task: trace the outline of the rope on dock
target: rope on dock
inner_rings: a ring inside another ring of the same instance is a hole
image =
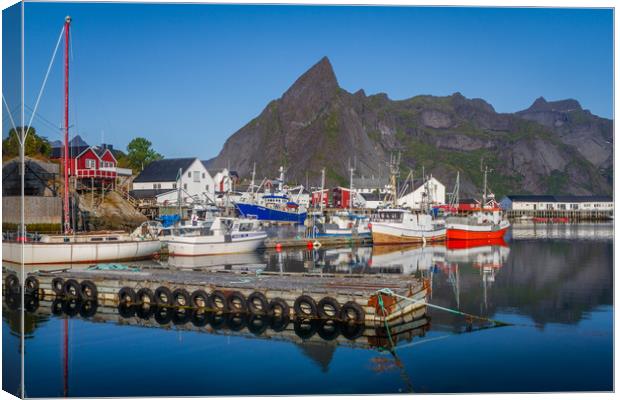
[[[501,321],[485,317],[467,313],[460,311],[437,305],[424,301],[420,301],[416,300],[394,293],[390,288],[384,288],[377,291],[379,293],[399,298],[406,301],[416,304],[424,305],[433,308],[452,313],[458,315],[464,316],[468,318],[480,320],[494,323],[497,326],[510,326],[514,325],[514,324]],[[379,297],[379,302],[382,308],[383,307],[383,303],[380,295]]]

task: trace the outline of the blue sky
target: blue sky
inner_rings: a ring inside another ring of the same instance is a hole
[[[611,119],[613,111],[613,14],[611,10],[372,7],[272,6],[26,3],[26,105],[33,106],[66,14],[72,16],[73,57],[71,71],[71,121],[73,134],[77,132],[92,144],[100,142],[103,134],[105,141],[123,149],[133,136],[146,136],[165,157],[189,156],[214,157],[228,137],[260,113],[269,101],[280,97],[295,79],[323,56],[329,56],[341,87],[351,92],[363,88],[367,94],[386,92],[391,99],[402,99],[421,94],[448,95],[458,91],[465,96],[485,98],[500,112],[514,112],[528,107],[539,95],[551,100],[574,98],[594,113]],[[62,117],[62,53],[58,54],[34,124],[49,139],[60,139],[59,125]]]

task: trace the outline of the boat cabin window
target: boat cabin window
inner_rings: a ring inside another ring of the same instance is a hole
[[[402,212],[392,211],[381,211],[376,214],[375,213],[374,220],[377,221],[385,221],[398,222],[402,222],[403,217],[403,213]]]
[[[89,240],[91,241],[102,241],[105,239],[101,237],[94,237]]]
[[[251,223],[241,223],[239,226],[239,231],[244,232],[251,231],[253,226],[253,224]]]
[[[118,239],[118,237],[109,237],[107,238],[106,239],[106,240],[111,241],[117,241]]]

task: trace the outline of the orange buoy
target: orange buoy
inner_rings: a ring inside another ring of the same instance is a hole
[[[312,249],[313,247],[313,243],[310,241],[307,242],[307,247],[308,249]]]
[[[277,243],[275,247],[275,248],[277,252],[281,252],[282,248],[282,247],[281,243]]]

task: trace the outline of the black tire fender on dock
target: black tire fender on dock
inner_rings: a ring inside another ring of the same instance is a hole
[[[192,319],[193,311],[190,309],[182,308],[178,308],[180,309],[173,309],[172,312],[172,322],[176,325],[183,325],[187,323]]]
[[[314,299],[307,295],[301,295],[295,300],[294,305],[295,318],[309,318],[318,316],[317,305]]]
[[[229,293],[227,297],[227,303],[228,309],[232,312],[238,313],[242,313],[247,312],[247,302],[245,296],[241,292],[237,291],[232,291],[234,292]]]
[[[96,314],[98,306],[98,304],[96,300],[86,299],[82,304],[79,312],[80,316],[87,319],[92,317]]]
[[[318,315],[323,319],[334,319],[339,317],[340,309],[340,305],[337,300],[331,297],[323,297],[319,302],[317,306],[318,310]]]
[[[329,341],[336,339],[340,334],[340,326],[339,322],[333,319],[326,319],[322,320],[317,331],[318,335],[324,340]]]
[[[155,302],[158,306],[173,306],[173,301],[172,292],[168,288],[164,286],[159,286],[161,287],[156,288],[154,292],[154,296]]]
[[[295,318],[294,325],[294,330],[297,336],[303,340],[311,338],[317,331],[319,324],[319,320],[315,319],[305,318]]]
[[[60,297],[56,297],[53,301],[51,305],[51,312],[52,314],[57,316],[62,315],[64,306],[63,305],[63,301]]]
[[[182,288],[176,288],[172,293],[172,295],[173,305],[179,307],[189,307],[190,305],[190,295],[188,291],[186,289]]]
[[[191,307],[198,309],[203,308],[207,308],[208,304],[209,296],[206,291],[201,289],[196,289],[191,295],[190,299],[190,303]]]
[[[284,318],[288,318],[290,314],[290,308],[287,302],[283,298],[276,297],[270,301],[269,306],[271,314],[277,317]]]
[[[82,298],[86,300],[96,301],[98,297],[98,291],[96,286],[95,283],[90,280],[83,280],[80,285]]]
[[[5,281],[5,287],[8,292],[14,293],[18,293],[20,289],[19,279],[16,274],[12,273],[11,273],[6,276]]]
[[[120,289],[118,293],[118,298],[120,304],[125,303],[132,304],[130,305],[136,304],[137,297],[135,292],[133,288],[125,286]]]
[[[156,306],[154,303],[146,304],[147,303],[142,303],[136,307],[136,316],[141,319],[144,320],[149,320],[152,315],[153,315],[156,308]]]
[[[252,314],[261,315],[269,315],[270,311],[269,303],[266,296],[262,292],[255,291],[248,296],[247,301],[247,305],[248,309]]]
[[[81,299],[81,289],[80,285],[78,281],[74,279],[69,279],[64,282],[63,289],[63,294],[66,298]]]
[[[25,294],[27,295],[38,296],[39,286],[39,280],[34,276],[28,276],[24,282],[25,286]]]
[[[224,313],[220,312],[210,312],[208,316],[208,320],[209,324],[215,330],[223,329],[225,325],[226,321],[226,316]]]
[[[354,322],[362,325],[365,321],[365,313],[363,309],[360,305],[353,301],[349,301],[341,307],[340,318],[344,321],[350,322]]]
[[[7,306],[10,310],[14,311],[18,309],[21,302],[21,299],[18,293],[8,293],[5,299]]]
[[[224,312],[228,311],[228,304],[227,299],[223,292],[218,290],[214,290],[211,294],[208,301],[208,309],[215,311]]]
[[[155,306],[156,302],[155,303],[155,298],[153,292],[150,288],[143,287],[143,288],[138,289],[136,302],[139,304],[144,305],[149,305],[148,309],[149,308],[151,308]]]
[[[60,277],[56,277],[52,279],[51,283],[52,291],[57,295],[63,295],[64,279]]]

